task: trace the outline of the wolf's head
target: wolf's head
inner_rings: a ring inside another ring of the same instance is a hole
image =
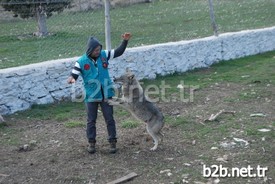
[[[126,71],[126,73],[118,78],[115,78],[114,76],[114,81],[115,83],[119,83],[125,85],[129,85],[133,84],[133,83],[136,79],[134,74],[127,68]]]
[[[143,90],[135,76],[129,69],[126,69],[126,73],[120,77],[118,78],[114,78],[114,82],[118,84],[122,85],[122,92],[124,96],[129,97],[139,97],[141,93],[142,95]]]

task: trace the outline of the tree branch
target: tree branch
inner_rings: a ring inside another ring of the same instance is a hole
[[[233,115],[237,112],[235,111],[226,111],[223,109],[224,110],[220,110],[217,114],[213,115],[215,114],[211,114],[211,116],[209,118],[204,120],[204,122],[211,121],[215,121],[218,117],[219,116],[222,114],[232,114]]]

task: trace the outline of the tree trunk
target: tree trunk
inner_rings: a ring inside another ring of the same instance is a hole
[[[218,29],[215,19],[215,17],[213,5],[213,1],[212,0],[208,0],[209,4],[210,14],[211,22],[215,37],[216,36],[218,36]]]
[[[48,32],[46,22],[46,14],[42,6],[38,6],[36,9],[36,17],[38,28],[37,32],[34,34],[37,36],[47,36],[48,34]]]

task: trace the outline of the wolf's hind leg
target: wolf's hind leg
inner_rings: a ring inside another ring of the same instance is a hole
[[[148,123],[146,127],[148,134],[149,132],[149,135],[153,138],[154,144],[154,148],[153,146],[150,150],[154,151],[155,150],[157,149],[159,142],[159,138],[151,129],[148,125]]]

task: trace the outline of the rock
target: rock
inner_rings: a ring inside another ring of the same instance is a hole
[[[59,85],[58,80],[47,80],[43,81],[43,84],[48,91],[51,92],[56,91],[60,89],[60,83]]]
[[[36,140],[32,140],[28,143],[30,144],[24,144],[24,145],[19,147],[19,151],[26,151],[24,152],[29,151],[30,151],[36,146],[37,142]]]
[[[5,122],[4,118],[1,116],[1,113],[0,116],[0,124]]]
[[[10,111],[7,106],[3,105],[0,105],[0,114],[5,114],[6,115],[10,113]]]
[[[182,176],[185,180],[186,179],[188,178],[190,174],[182,174]]]
[[[25,82],[19,84],[20,88],[22,88],[24,90],[28,90],[32,88],[34,84],[30,81],[26,80],[25,81]]]
[[[29,148],[31,148],[29,144],[25,144],[25,145],[19,147],[19,151],[30,151],[31,149]]]
[[[222,147],[227,149],[231,149],[235,147],[236,143],[234,142],[226,143],[228,142],[223,142],[219,145]]]
[[[67,94],[70,94],[70,89],[66,89],[66,90],[60,90],[52,92],[51,95],[54,99],[58,101],[62,101],[66,99],[67,98],[68,98],[65,92],[66,91],[67,91]]]
[[[215,178],[210,178],[206,184],[217,184],[221,181],[220,180],[219,178],[213,179]]]
[[[155,79],[156,78],[156,74],[155,73],[151,73],[146,77],[149,79]]]
[[[188,183],[190,182],[184,179],[182,179],[182,182],[184,183]]]
[[[59,142],[59,140],[50,140],[50,143],[58,144]]]
[[[180,89],[184,89],[184,86],[181,84],[180,84],[176,86],[178,87],[176,88]]]
[[[264,129],[266,128],[262,129],[258,129],[258,131],[263,132],[268,132],[272,130],[268,129]]]
[[[173,175],[171,172],[168,172],[167,174],[169,177]]]
[[[228,155],[224,155],[224,156],[216,159],[216,161],[224,162],[227,163],[228,161]]]
[[[246,144],[244,145],[247,146],[249,144],[248,141],[238,138],[234,138],[233,137],[234,141],[242,143]]]
[[[51,95],[48,95],[42,98],[37,99],[34,103],[35,104],[49,104],[54,102],[54,100]]]
[[[160,171],[160,174],[172,172],[171,171],[170,169],[168,169]]]
[[[48,91],[43,84],[44,83],[38,83],[37,85],[30,89],[29,93],[30,95],[36,97],[34,98],[39,98],[47,96],[49,93]]]
[[[206,184],[204,182],[196,181],[194,181],[194,184]]]
[[[32,146],[37,144],[37,141],[36,140],[32,140],[28,143],[31,145],[32,145]]]
[[[175,116],[175,115],[179,115],[180,113],[181,112],[177,109],[175,110],[174,110],[170,113]]]
[[[227,163],[227,161],[226,161],[222,158],[217,158],[216,161],[223,162]]]
[[[266,117],[266,115],[262,113],[258,113],[254,114],[250,114],[250,117]]]
[[[165,160],[169,160],[170,161],[174,160],[174,158],[165,158]]]
[[[29,149],[30,146],[27,144],[26,143],[23,147],[24,151],[25,150]]]
[[[10,110],[9,114],[10,112],[11,114],[16,112],[18,111],[25,110],[31,107],[31,104],[23,100],[21,100],[17,98],[12,98],[11,96],[10,100],[11,98],[11,101],[7,103],[6,102],[6,106],[8,106]],[[13,102],[16,101],[16,103]]]

